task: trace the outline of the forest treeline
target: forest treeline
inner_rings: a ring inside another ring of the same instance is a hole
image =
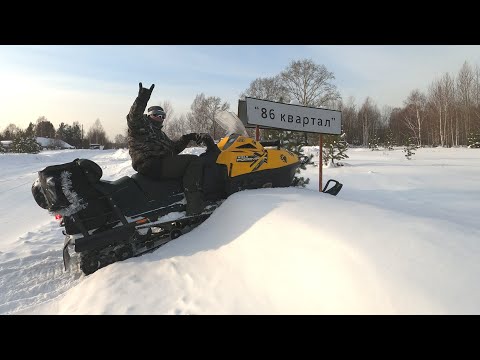
[[[340,110],[342,114],[342,128],[343,138],[348,144],[368,147],[373,143],[382,144],[387,142],[399,145],[412,141],[418,146],[465,146],[480,142],[480,68],[465,61],[456,74],[447,73],[425,85],[426,90],[412,89],[400,108],[376,104],[372,97],[368,96],[359,103],[352,96],[343,100],[335,83],[335,75],[324,66],[309,59],[293,60],[285,69],[275,76],[253,79],[248,88],[238,95],[240,99],[249,96],[267,100]],[[124,132],[113,137],[107,135],[99,118],[86,132],[78,121],[71,124],[63,121],[57,128],[44,116],[40,116],[35,122],[31,122],[25,130],[12,123],[0,132],[0,140],[14,140],[15,138],[37,136],[60,139],[78,148],[88,148],[89,144],[94,143],[103,145],[107,148],[117,148],[126,147],[127,130],[125,122]],[[207,132],[217,139],[225,135],[225,130],[219,127],[214,120],[217,112],[226,110],[237,113],[237,104],[230,105],[219,96],[208,96],[202,93],[197,94],[190,107],[190,111],[185,114],[176,115],[172,104],[168,99],[158,105],[163,106],[167,114],[164,131],[172,138],[177,138],[186,132]],[[308,133],[296,134],[307,145],[318,145],[318,134]],[[263,129],[262,138],[268,138],[282,133]],[[253,136],[253,129],[248,130]]]

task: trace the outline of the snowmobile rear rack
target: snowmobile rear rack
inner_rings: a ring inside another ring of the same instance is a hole
[[[343,186],[343,184],[342,184],[336,180],[330,179],[326,184],[323,190],[322,191],[323,193],[327,193],[332,195],[335,196],[339,193]],[[327,189],[330,183],[330,182],[334,182],[336,184],[333,186],[328,190]]]

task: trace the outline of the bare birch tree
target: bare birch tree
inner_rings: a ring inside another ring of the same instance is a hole
[[[347,143],[358,145],[360,144],[361,133],[358,128],[357,111],[354,97],[350,96],[345,104],[341,103],[339,109],[342,113],[342,125],[345,135]]]
[[[170,138],[174,139],[178,139],[183,135],[194,131],[189,128],[187,121],[187,115],[181,114],[179,117],[175,116],[171,117],[168,122],[165,123],[165,132]]]
[[[100,119],[97,118],[94,123],[90,128],[87,133],[87,139],[92,143],[96,144],[105,145],[108,141],[105,131],[101,123]]]
[[[411,132],[418,146],[422,146],[422,124],[424,120],[425,109],[427,100],[426,101],[426,96],[417,89],[414,89],[409,95],[407,99],[404,103],[405,107],[404,118],[404,122],[406,126]]]
[[[230,106],[227,102],[222,103],[220,98],[212,96],[207,97],[202,93],[197,95],[191,106],[191,113],[187,114],[187,125],[192,131],[197,132],[208,133],[215,139],[219,138],[224,135],[225,131],[218,126],[215,121],[215,117],[218,112],[228,110]]]
[[[453,78],[451,77],[449,73],[445,73],[441,80],[443,88],[443,105],[445,117],[444,128],[444,133],[446,136],[446,145],[449,146],[457,145],[455,142],[455,125],[459,125],[455,121],[455,98],[454,94],[455,90],[455,86]]]
[[[474,75],[473,96],[474,109],[473,110],[472,128],[476,131],[480,132],[480,67],[477,65],[475,65]]]
[[[306,59],[301,60],[292,61],[286,70],[282,71],[280,75],[283,85],[287,90],[291,100],[296,100],[301,104],[307,106],[322,107],[328,102],[338,100],[340,95],[336,87],[332,82],[335,78],[332,72],[328,71],[324,65],[315,64],[312,60]]]
[[[164,122],[165,123],[167,123],[169,120],[174,118],[174,109],[172,103],[168,100],[164,100],[166,101],[163,101],[162,105],[161,105],[164,110],[166,114],[166,116]]]
[[[380,122],[380,113],[377,106],[370,97],[367,97],[365,101],[360,109],[358,113],[358,118],[361,124],[362,132],[362,146],[368,146],[370,136],[377,132]]]
[[[335,78],[332,72],[328,71],[326,67],[315,63],[309,59],[292,61],[286,69],[280,73],[282,85],[286,90],[290,99],[298,101],[302,105],[316,107],[325,107],[328,103],[337,101],[341,98],[336,86],[332,82]],[[306,144],[308,142],[308,135],[305,131],[304,135]]]
[[[249,87],[247,90],[240,94],[241,99],[245,99],[246,96],[260,99],[286,103],[290,103],[290,98],[286,89],[282,84],[280,75],[276,75],[278,76],[263,78],[258,78],[251,82]],[[264,139],[269,139],[278,138],[278,130],[262,129],[262,135]],[[249,131],[253,133],[253,129],[247,129],[247,133]]]
[[[477,65],[475,65],[474,73],[473,98],[474,105],[476,110],[480,109],[480,67]],[[480,117],[480,113],[476,112],[475,116],[476,115],[479,119]]]
[[[437,127],[438,137],[438,142],[442,147],[445,146],[445,137],[444,128],[443,123],[444,125],[444,120],[445,115],[444,115],[442,102],[444,97],[443,92],[444,92],[442,84],[440,80],[435,80],[429,87],[429,93],[428,91],[429,100],[435,112],[438,117]]]
[[[463,123],[461,136],[461,140],[464,144],[466,142],[468,134],[472,131],[472,123],[474,103],[474,74],[469,64],[465,62],[459,72],[456,79],[456,94],[458,99],[459,111],[461,115],[461,119]]]
[[[240,95],[241,99],[244,99],[246,96],[260,99],[287,103],[290,102],[290,98],[286,89],[282,84],[281,78],[278,74],[277,76],[264,78],[258,78],[252,81],[248,89]]]
[[[165,118],[163,130],[169,137],[173,139],[177,139],[188,132],[189,132],[186,125],[186,115],[183,114],[179,117],[175,116],[174,108],[171,102],[166,99],[161,105],[164,110],[166,114],[166,118]]]

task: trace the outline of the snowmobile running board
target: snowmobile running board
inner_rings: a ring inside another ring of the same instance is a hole
[[[327,193],[332,195],[335,196],[339,193],[343,186],[343,184],[342,184],[336,180],[330,179],[326,184],[323,190],[322,191],[323,193]],[[330,183],[330,182],[334,182],[336,184],[333,186],[328,190],[327,189]]]

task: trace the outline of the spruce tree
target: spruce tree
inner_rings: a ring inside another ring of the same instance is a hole
[[[301,171],[306,169],[306,165],[313,164],[312,160],[313,154],[309,156],[305,155],[304,152],[303,147],[307,145],[304,140],[303,133],[296,132],[292,131],[278,131],[277,135],[282,147],[291,152],[297,155],[302,161],[301,165],[297,168],[296,173],[292,182],[292,185],[295,186],[305,187],[309,183],[310,179],[299,175]]]
[[[374,134],[371,138],[369,142],[369,147],[372,151],[379,150],[378,146],[379,140],[377,134],[378,133],[374,133]]]
[[[414,156],[415,152],[412,152],[418,148],[416,144],[412,141],[411,137],[406,137],[405,142],[405,146],[403,150],[406,154],[404,155],[409,161],[411,158],[413,154]]]
[[[341,160],[347,158],[349,158],[346,152],[348,148],[348,144],[345,139],[346,135],[344,132],[340,135],[324,135],[324,139],[325,139],[324,143],[323,160],[324,164],[328,165],[330,160],[333,166],[340,166],[340,163],[335,164],[335,160]]]
[[[471,132],[467,138],[468,142],[468,148],[480,148],[480,133],[475,133]]]
[[[393,150],[395,145],[395,142],[392,130],[390,129],[388,129],[386,135],[386,139],[384,147],[385,147],[385,150]]]
[[[17,153],[29,153],[36,154],[40,152],[42,148],[40,144],[37,143],[35,137],[27,135],[24,133],[17,135],[12,142],[11,151]]]

